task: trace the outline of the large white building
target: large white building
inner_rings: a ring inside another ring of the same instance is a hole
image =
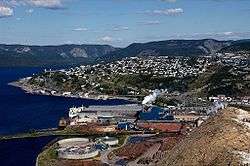
[[[125,105],[113,105],[115,106],[109,105],[105,106],[103,105],[97,106],[81,107],[75,108],[77,107],[70,108],[69,115],[69,116],[71,120],[71,125],[77,125],[86,123],[97,122],[113,121],[116,119],[121,119],[134,117],[135,114],[143,109],[141,105],[135,104],[129,104]]]

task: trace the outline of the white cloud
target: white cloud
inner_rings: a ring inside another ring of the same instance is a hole
[[[160,1],[166,2],[175,3],[177,1],[175,0],[162,0]]]
[[[17,6],[23,5],[24,6],[28,5],[29,6],[31,6],[44,8],[51,9],[58,9],[63,8],[63,0],[10,0],[6,2],[10,5]]]
[[[27,12],[25,13],[29,13],[30,14],[34,12],[34,9],[29,9],[25,11]]]
[[[227,36],[234,35],[234,32],[223,32],[222,34]]]
[[[73,41],[69,40],[68,40],[63,43],[67,44],[73,44]]]
[[[105,37],[101,37],[100,40],[100,41],[105,42],[111,42],[115,40],[111,37],[109,36],[103,36]]]
[[[234,38],[234,39],[241,38],[249,38],[250,34],[250,32],[238,32],[226,31],[226,32],[210,33],[210,35],[218,38],[229,38],[227,39]]]
[[[13,16],[14,12],[13,8],[20,6],[26,6],[37,7],[51,9],[64,9],[63,2],[67,0],[0,0],[0,18]],[[24,12],[28,13],[33,13],[34,11],[34,9],[29,9]]]
[[[114,40],[117,42],[122,42],[124,40],[122,38],[118,38]]]
[[[0,18],[9,17],[13,15],[14,13],[12,8],[5,6],[1,6],[0,4]]]
[[[27,3],[33,6],[45,8],[54,9],[62,8],[62,1],[60,0],[25,0],[26,2]]]
[[[145,25],[157,25],[161,23],[160,21],[156,20],[152,21],[149,21],[141,22]]]
[[[117,26],[113,28],[113,31],[118,31],[129,30],[129,27],[125,26]]]
[[[181,8],[172,8],[170,9],[159,10],[155,10],[154,9],[153,14],[157,14],[170,15],[176,15],[184,13],[184,10]]]
[[[148,10],[136,12],[139,14],[148,14],[159,15],[163,15],[174,16],[179,15],[184,13],[184,10],[181,8],[171,8],[167,9],[163,9],[149,10]]]
[[[72,30],[74,31],[87,31],[89,29],[85,28],[79,27],[81,28],[76,28]]]
[[[250,32],[236,32],[227,31],[223,32],[212,32],[200,33],[184,34],[177,34],[170,36],[168,36],[168,38],[179,39],[197,39],[212,38],[222,40],[233,40],[238,39],[249,38],[250,36]]]
[[[110,36],[103,36],[105,37],[101,37],[98,41],[105,43],[117,42],[121,42],[124,40],[121,38],[114,38]]]

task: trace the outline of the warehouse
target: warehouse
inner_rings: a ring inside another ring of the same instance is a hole
[[[137,112],[142,110],[142,106],[137,104],[129,104],[127,105],[105,106],[94,106],[86,107],[70,108],[69,114],[70,120],[70,125],[80,125],[88,123],[96,123],[96,122],[105,124],[112,123],[112,124],[116,123],[121,120],[131,120],[133,117],[135,121],[135,116]]]
[[[171,113],[167,110],[165,110],[161,108],[156,106],[151,106],[153,107],[145,108],[145,110],[140,112],[139,115],[139,120],[147,121],[148,120],[165,120],[172,121],[174,120],[174,116],[170,114]]]

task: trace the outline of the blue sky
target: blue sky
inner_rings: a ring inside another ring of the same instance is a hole
[[[144,42],[157,40],[213,38],[221,40],[226,39],[233,40],[246,38],[250,38],[250,0],[0,0],[0,43],[6,43],[11,44],[15,43],[22,44],[49,45],[66,44],[83,44],[87,43],[98,44],[110,44],[116,46],[124,47],[134,42]]]

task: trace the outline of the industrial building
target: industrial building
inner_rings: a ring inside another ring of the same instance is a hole
[[[117,105],[111,106],[113,105],[103,106],[96,106],[82,107],[74,108],[76,107],[70,108],[69,112],[70,122],[71,125],[79,125],[89,123],[97,123],[95,122],[104,123],[115,123],[121,120],[127,120],[125,119],[131,120],[131,119],[135,120],[135,116],[137,112],[143,110],[142,105],[136,104],[129,104],[125,105]]]
[[[97,142],[101,142],[105,144],[110,146],[114,146],[118,145],[119,141],[117,138],[113,137],[104,136],[106,137],[101,137],[96,139]]]
[[[58,153],[58,158],[65,159],[73,159],[77,160],[82,159],[80,160],[93,158],[97,156],[98,156],[100,151],[107,150],[110,146],[114,146],[118,145],[119,141],[116,137],[112,137],[104,136],[106,137],[101,137],[96,139],[95,142],[90,141],[88,138],[72,138],[59,140],[57,143],[58,147],[57,151]]]
[[[164,109],[160,107],[156,106],[148,106],[136,104],[131,104],[127,105],[105,106],[95,106],[87,107],[71,108],[69,114],[71,118],[70,121],[70,125],[93,124],[97,124],[95,127],[95,131],[100,132],[114,132],[118,130],[131,131],[138,131],[142,130],[151,131],[153,130],[159,132],[181,132],[189,122],[197,126],[202,122],[200,120],[199,122],[200,116],[195,114],[181,115],[173,115],[169,109]],[[118,140],[108,137],[102,137],[98,141],[108,145],[113,145],[118,144]],[[108,142],[112,142],[113,140],[113,144]]]
[[[118,122],[117,127],[118,130],[130,130],[135,129],[135,127],[134,123],[128,122]]]
[[[99,154],[99,150],[95,148],[95,144],[94,143],[89,141],[89,139],[85,138],[72,138],[68,139],[64,139],[57,142],[59,147],[57,151],[58,151],[58,158],[67,159],[87,159],[95,157]]]
[[[132,114],[132,115],[138,111],[141,111],[142,109],[142,105],[136,104],[128,104],[124,105],[95,105],[87,107],[81,106],[83,107],[74,108],[76,107],[70,108],[69,115],[70,118],[77,116],[82,113],[86,114],[90,113],[88,114],[92,115],[92,113],[96,116],[122,116],[127,115],[125,116]]]
[[[163,122],[153,121],[149,122],[145,122],[137,123],[137,126],[141,128],[151,130],[155,130],[163,132],[181,132],[182,128],[183,130],[184,125],[180,123]]]
[[[170,114],[169,110],[165,110],[161,108],[156,106],[151,106],[153,107],[145,108],[145,110],[140,112],[139,115],[139,120],[147,121],[150,120],[161,120],[172,121],[174,120],[174,116]]]

